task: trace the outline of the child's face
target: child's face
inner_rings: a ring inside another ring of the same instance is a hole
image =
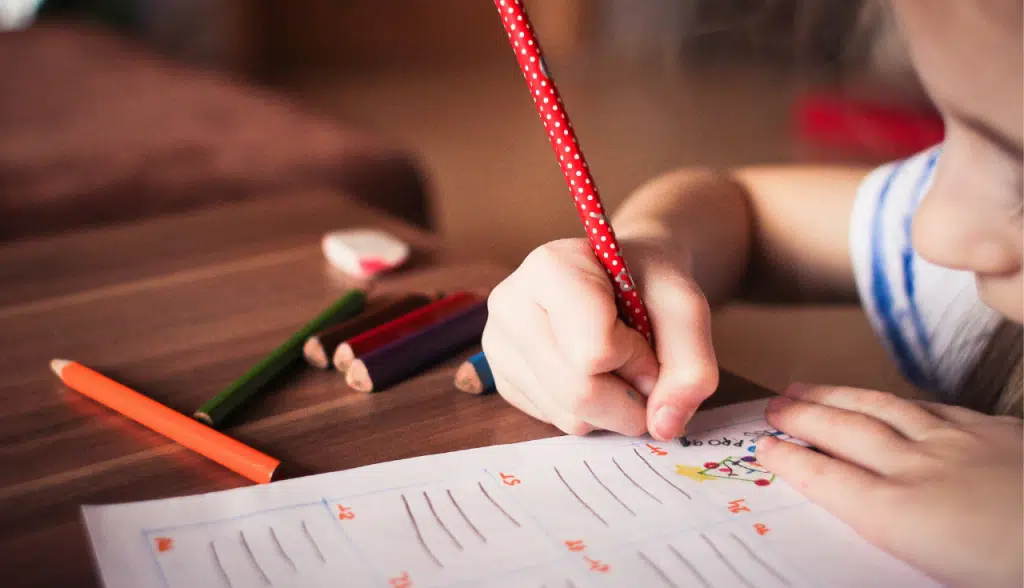
[[[913,244],[922,256],[935,264],[974,272],[984,302],[1018,322],[1024,320],[1022,281],[1024,183],[1022,144],[1024,99],[1022,55],[1022,0],[985,0],[981,3],[959,0],[891,0],[922,81],[946,120],[947,138],[931,189],[922,202],[913,224]]]

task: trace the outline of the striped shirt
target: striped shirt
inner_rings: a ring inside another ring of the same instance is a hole
[[[850,226],[851,255],[860,299],[874,330],[899,366],[902,374],[918,387],[932,392],[945,402],[957,402],[956,393],[963,379],[968,375],[1001,319],[1000,315],[980,301],[973,273],[948,269],[928,262],[918,255],[911,244],[911,224],[917,207],[928,191],[941,150],[939,145],[906,159],[884,165],[872,171],[858,189]]]

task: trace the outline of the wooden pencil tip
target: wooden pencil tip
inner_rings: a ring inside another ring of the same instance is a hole
[[[213,426],[213,421],[209,415],[203,412],[196,412],[193,416],[195,419],[209,426]]]
[[[72,362],[67,360],[61,359],[53,359],[50,363],[51,370],[59,377],[61,377],[63,369]]]
[[[361,392],[368,393],[373,391],[373,383],[369,375],[368,370],[363,362],[359,360],[354,360],[348,367],[346,374],[346,383],[354,389]]]
[[[354,354],[351,348],[347,343],[343,343],[336,348],[333,358],[333,364],[339,372],[345,373],[354,359]]]
[[[471,363],[467,361],[462,364],[457,370],[454,379],[456,388],[461,391],[467,393],[477,395],[482,393],[483,387],[475,368]]]
[[[303,347],[303,354],[308,363],[317,368],[324,369],[329,366],[328,360],[323,346],[318,337],[314,336],[307,339]]]

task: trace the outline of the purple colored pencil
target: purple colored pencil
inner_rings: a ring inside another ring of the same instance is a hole
[[[488,315],[486,301],[480,301],[442,320],[405,337],[368,353],[352,362],[346,374],[346,383],[360,392],[373,392],[387,388],[454,354],[464,348],[480,340]]]

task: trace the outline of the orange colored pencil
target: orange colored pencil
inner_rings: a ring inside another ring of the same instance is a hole
[[[153,400],[77,362],[54,358],[50,364],[53,371],[67,386],[158,433],[216,462],[257,483],[268,483],[274,480],[280,461],[262,453],[187,416]]]

